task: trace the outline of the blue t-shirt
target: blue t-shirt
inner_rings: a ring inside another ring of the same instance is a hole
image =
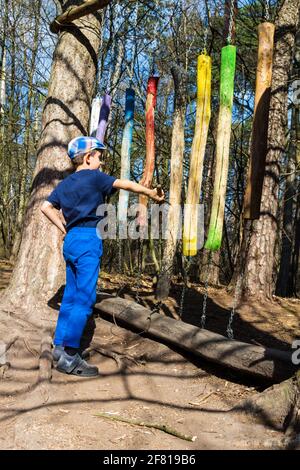
[[[105,196],[114,193],[117,189],[113,188],[113,184],[116,179],[114,176],[110,176],[98,170],[91,170],[88,169],[75,172],[70,175],[60,182],[47,199],[55,208],[62,209],[63,214],[67,224],[66,231],[75,226],[83,226],[96,227],[102,216],[97,216],[96,212],[99,205],[104,203]]]

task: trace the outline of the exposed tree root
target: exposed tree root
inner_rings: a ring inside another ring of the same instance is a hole
[[[10,363],[8,362],[3,363],[5,364],[0,364],[0,379],[6,378],[5,377],[5,373],[9,370],[10,366]]]
[[[39,357],[40,355],[40,353],[30,346],[27,340],[28,339],[22,338],[23,341],[25,346],[28,351],[29,352],[35,357]]]
[[[258,395],[244,401],[235,407],[233,410],[242,411],[262,423],[280,431],[286,432],[286,435],[292,437],[297,435],[300,431],[300,370],[293,377],[279,384],[274,385]]]
[[[41,350],[39,364],[39,382],[47,382],[51,380],[52,376],[52,355],[51,348],[52,340],[51,336],[48,335],[44,337],[43,338],[41,342]]]
[[[84,352],[87,354],[93,351],[97,352],[101,354],[114,360],[116,363],[119,369],[121,369],[122,365],[122,361],[125,360],[132,362],[136,365],[141,365],[144,363],[143,362],[136,359],[132,356],[126,354],[114,352],[107,349],[103,348],[98,344],[94,344]]]
[[[10,339],[6,342],[5,341],[4,349],[2,353],[2,355],[6,354],[11,347],[19,338],[18,334],[17,336],[16,334],[14,337]]]

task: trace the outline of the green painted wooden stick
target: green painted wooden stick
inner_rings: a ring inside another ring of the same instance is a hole
[[[212,207],[208,236],[205,246],[206,249],[216,251],[221,247],[224,216],[229,159],[233,99],[235,67],[236,61],[236,47],[232,45],[228,45],[222,48],[221,55],[220,100],[220,104],[218,120],[217,142],[216,149],[216,166]]]

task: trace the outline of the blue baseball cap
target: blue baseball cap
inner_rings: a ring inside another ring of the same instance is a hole
[[[96,150],[97,149],[101,150],[105,150],[106,146],[97,139],[97,138],[89,136],[80,136],[71,140],[68,145],[68,154],[71,159],[75,158],[78,154],[82,153],[86,153],[92,150]]]

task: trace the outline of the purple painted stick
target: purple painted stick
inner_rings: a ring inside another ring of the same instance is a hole
[[[98,127],[96,135],[96,137],[99,141],[103,143],[104,141],[108,120],[109,115],[111,106],[111,96],[107,94],[106,93],[103,97],[102,102]]]

